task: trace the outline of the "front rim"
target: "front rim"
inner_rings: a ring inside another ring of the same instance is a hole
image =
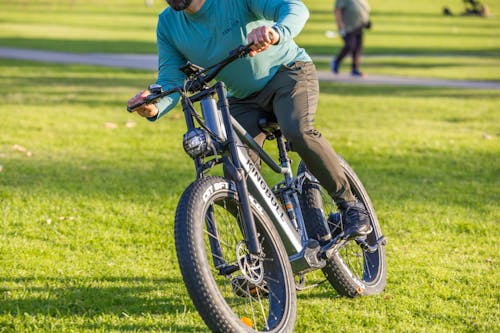
[[[204,232],[204,246],[206,258],[215,287],[227,306],[237,319],[246,326],[258,331],[270,331],[279,326],[286,318],[288,297],[284,265],[274,244],[272,236],[259,216],[254,215],[260,243],[264,253],[264,258],[260,259],[252,258],[248,253],[240,227],[241,217],[241,208],[235,197],[220,195],[213,199],[211,204],[206,207],[206,218]],[[231,268],[221,275],[221,267]]]

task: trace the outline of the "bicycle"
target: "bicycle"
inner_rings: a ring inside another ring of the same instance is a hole
[[[180,268],[186,288],[198,312],[208,327],[214,332],[293,332],[296,314],[296,292],[307,287],[305,277],[307,273],[321,269],[327,280],[339,294],[350,297],[380,293],[384,289],[386,281],[385,240],[369,197],[361,182],[347,162],[341,158],[341,163],[355,196],[362,202],[369,213],[373,231],[366,237],[352,239],[343,233],[340,213],[333,201],[304,163],[300,162],[296,177],[292,175],[291,161],[288,156],[289,148],[277,124],[270,119],[260,119],[259,124],[269,140],[275,140],[278,148],[279,164],[260,147],[238,122],[230,115],[225,84],[220,81],[213,83],[214,78],[226,65],[249,54],[250,44],[231,51],[230,55],[215,65],[205,69],[189,62],[179,69],[186,75],[184,85],[166,90],[155,84],[149,86],[150,93],[143,102],[128,108],[130,112],[141,105],[154,102],[170,94],[179,93],[187,127],[183,140],[184,151],[195,161],[196,178],[182,194],[175,214],[175,243]],[[248,149],[253,150],[274,172],[283,175],[283,180],[270,188],[248,154]],[[225,177],[209,175],[209,171],[221,163]],[[199,103],[201,111],[196,110],[194,103]]]

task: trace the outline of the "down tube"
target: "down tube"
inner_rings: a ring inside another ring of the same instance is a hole
[[[290,256],[301,252],[303,248],[300,235],[292,226],[287,214],[283,209],[280,202],[269,187],[255,165],[251,160],[243,147],[239,144],[237,149],[239,158],[247,176],[247,182],[248,188],[251,194],[264,209],[270,218],[277,230],[288,254]]]

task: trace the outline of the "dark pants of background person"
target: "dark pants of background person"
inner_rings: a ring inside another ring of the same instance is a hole
[[[343,59],[350,53],[352,54],[352,71],[359,71],[362,50],[363,44],[363,26],[361,26],[348,33],[343,37],[344,45],[337,55],[335,60],[339,65]]]
[[[262,90],[243,99],[229,98],[231,114],[262,147],[265,140],[265,134],[261,132],[258,123],[258,119],[274,114],[280,126],[282,133],[291,145],[293,151],[297,152],[310,170],[330,194],[337,204],[356,200],[350,190],[349,184],[335,152],[326,139],[313,126],[319,93],[319,87],[316,69],[313,63],[299,61],[289,66],[282,65],[277,73]],[[254,154],[252,158],[256,161],[258,157]]]

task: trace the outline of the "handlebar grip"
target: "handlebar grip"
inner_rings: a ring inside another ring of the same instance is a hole
[[[145,104],[145,102],[141,102],[141,103],[136,104],[129,107],[128,105],[127,107],[127,111],[131,113],[133,113],[135,110],[136,109],[141,106]]]

